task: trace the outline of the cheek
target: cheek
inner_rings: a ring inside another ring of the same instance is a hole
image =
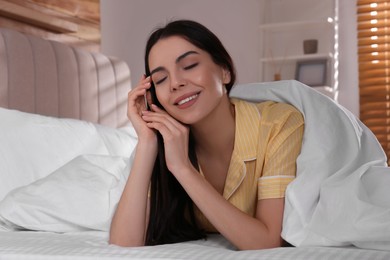
[[[209,86],[213,86],[211,90],[213,92],[219,96],[223,95],[226,91],[226,89],[220,76],[216,74],[213,74],[212,76],[211,74],[208,80],[209,82]]]
[[[193,81],[196,82],[201,85],[213,87],[213,91],[215,91],[219,93],[223,93],[223,83],[221,75],[218,72],[211,70],[212,72],[211,73],[209,69],[208,71],[202,71],[193,76]]]
[[[166,110],[167,105],[169,100],[168,101],[169,96],[167,92],[168,91],[165,91],[163,87],[157,87],[156,90],[156,96],[159,102],[163,107]]]
[[[160,104],[163,105],[164,101],[164,96],[162,92],[159,88],[156,88],[155,93],[156,93],[156,97]]]

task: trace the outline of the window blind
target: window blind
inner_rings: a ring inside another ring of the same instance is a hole
[[[386,0],[357,0],[358,38],[359,81],[360,111],[360,118],[372,131],[376,136],[386,153],[388,158],[390,158],[390,34],[390,1]]]

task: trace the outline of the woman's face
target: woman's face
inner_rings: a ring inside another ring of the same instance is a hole
[[[153,46],[149,54],[149,66],[151,74],[151,78],[155,86],[157,98],[166,111],[172,116],[183,123],[188,124],[194,124],[207,117],[219,104],[223,96],[226,95],[226,90],[224,85],[230,82],[230,73],[226,70],[214,63],[210,55],[206,52],[198,48],[183,38],[176,36],[172,36],[160,40]]]

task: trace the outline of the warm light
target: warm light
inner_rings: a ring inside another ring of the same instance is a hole
[[[372,63],[375,64],[379,63],[379,60],[373,60]]]
[[[370,6],[372,8],[376,8],[377,7],[377,3],[371,3]]]
[[[329,17],[328,16],[327,20],[330,24],[331,23],[333,22],[333,18]]]
[[[371,32],[377,32],[378,30],[378,28],[374,27],[375,28],[371,28]]]
[[[378,20],[376,19],[374,19],[370,21],[372,25],[373,24],[377,24]]]
[[[371,36],[371,40],[377,40],[378,38],[378,36]]]
[[[371,54],[372,56],[376,56],[380,53],[376,52],[372,52]]]
[[[378,48],[378,44],[373,44],[372,43],[371,48]]]

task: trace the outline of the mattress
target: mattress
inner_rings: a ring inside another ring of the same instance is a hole
[[[40,259],[44,260],[49,259],[84,259],[187,259],[211,259],[215,260],[219,259],[223,260],[258,259],[256,260],[291,259],[297,260],[318,259],[346,260],[351,259],[390,259],[390,252],[386,251],[370,250],[360,249],[352,247],[343,248],[333,247],[291,247],[261,250],[236,251],[221,235],[212,235],[206,240],[202,240],[166,245],[144,247],[126,248],[107,244],[108,233],[104,232],[91,231],[61,234],[48,232],[37,232],[27,231],[9,232],[5,231],[0,233],[0,259],[14,259],[33,260]]]

